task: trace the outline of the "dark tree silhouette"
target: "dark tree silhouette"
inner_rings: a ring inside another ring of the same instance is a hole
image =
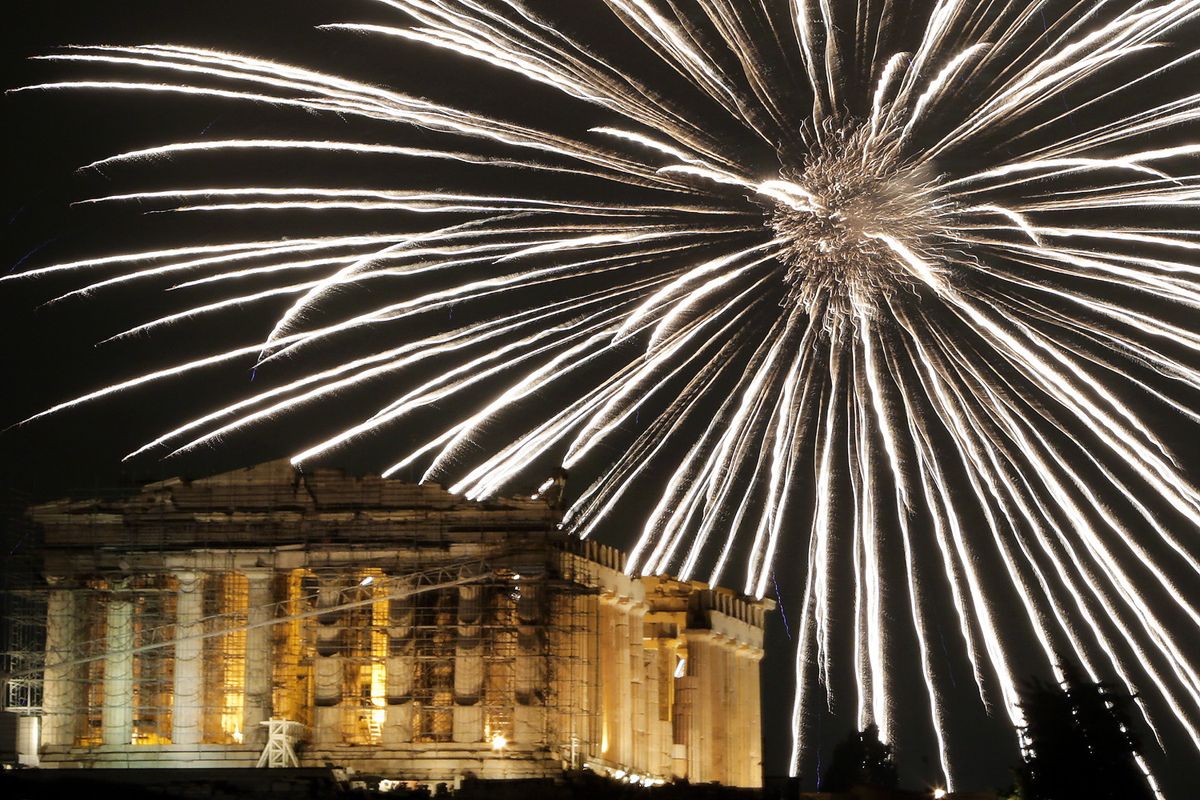
[[[830,764],[821,780],[820,790],[830,792],[844,792],[856,785],[874,786],[891,789],[897,787],[898,779],[891,746],[884,744],[879,740],[877,727],[872,724],[860,732],[853,732],[835,747]]]
[[[1082,681],[1077,674],[1068,671],[1063,685],[1057,686],[1035,678],[1023,684],[1021,706],[1028,724],[1022,729],[1026,744],[1023,754],[1024,764],[1016,771],[1021,800],[1151,800],[1153,796],[1145,776],[1135,759],[1139,744],[1130,724],[1128,709],[1133,697],[1115,690],[1107,684]]]

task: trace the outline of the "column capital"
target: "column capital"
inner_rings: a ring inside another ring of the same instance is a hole
[[[621,593],[614,588],[601,587],[599,594],[599,598],[601,602],[607,605],[622,606],[629,606],[637,601],[627,594]]]
[[[313,569],[319,588],[324,591],[330,591],[335,590],[339,591],[352,585],[348,576],[349,573],[333,572],[326,570],[317,571]]]
[[[204,577],[204,573],[193,569],[175,569],[171,571],[178,582],[179,591],[185,593],[190,593],[198,589]]]
[[[195,571],[197,568],[197,555],[194,553],[172,553],[165,555],[163,562],[166,568],[172,572],[187,571]]]
[[[125,601],[131,600],[131,589],[130,585],[131,581],[129,577],[123,577],[121,578],[106,580],[107,585],[106,589],[110,599]]]
[[[260,582],[270,580],[275,576],[275,569],[272,567],[252,566],[254,567],[239,567],[236,571],[246,577],[249,582]]]

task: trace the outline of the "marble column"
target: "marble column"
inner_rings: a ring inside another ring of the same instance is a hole
[[[580,595],[575,597],[577,624],[573,631],[575,656],[577,666],[574,689],[579,701],[573,732],[582,749],[576,756],[580,764],[588,758],[601,756],[600,750],[603,700],[602,671],[599,642],[602,630],[601,623],[601,608],[598,595]]]
[[[626,608],[627,633],[626,644],[628,649],[629,687],[629,713],[628,762],[636,771],[644,773],[649,769],[649,755],[647,735],[647,721],[643,626],[647,608],[642,602],[631,602]]]
[[[701,714],[704,731],[703,757],[705,765],[705,781],[727,782],[725,741],[728,722],[728,699],[725,692],[726,654],[723,639],[710,635],[703,646],[706,656],[701,665]]]
[[[79,637],[79,610],[76,591],[60,578],[49,578],[50,587],[47,602],[46,650],[43,689],[43,709],[41,721],[41,744],[47,746],[69,746],[75,742],[81,696],[80,685],[77,681],[78,667],[72,663],[77,656],[76,649]]]
[[[102,717],[102,740],[105,745],[127,745],[132,743],[133,723],[133,676],[134,656],[132,652],[134,641],[133,612],[133,598],[123,583],[113,587],[107,599],[106,612],[106,647]]]
[[[743,675],[745,691],[742,701],[743,710],[747,717],[745,725],[747,752],[747,787],[761,787],[763,780],[763,749],[761,714],[761,686],[760,663],[765,653],[760,647],[748,648],[744,660]]]
[[[518,582],[517,619],[518,623],[515,671],[515,700],[512,741],[536,745],[545,743],[545,695],[547,688],[545,627],[541,608],[542,587],[528,581]]]
[[[413,601],[411,597],[389,600],[388,633],[389,640],[386,667],[386,707],[384,742],[412,742],[413,734],[413,707],[412,688],[415,665],[412,623],[413,619]]]
[[[633,746],[634,706],[632,692],[631,638],[630,633],[631,602],[629,598],[621,598],[615,609],[615,636],[613,641],[614,653],[616,660],[616,697],[618,702],[615,714],[616,723],[619,730],[615,758],[623,767],[633,768]]]
[[[203,640],[204,582],[201,573],[190,571],[175,572],[178,587],[176,601],[175,634],[176,640],[173,688],[172,743],[177,744],[199,744],[203,737],[204,682],[203,677]]]
[[[482,598],[482,587],[475,585],[459,586],[457,621],[457,640],[455,650],[453,727],[453,742],[481,742],[483,738],[483,711],[481,703],[482,695],[483,667],[481,634]]]
[[[731,639],[725,642],[725,688],[726,694],[725,703],[728,710],[728,719],[725,732],[725,773],[727,786],[745,786],[745,761],[746,757],[745,744],[745,709],[743,705],[745,690],[742,678],[742,651],[745,646]]]
[[[274,627],[268,624],[275,616],[274,573],[271,568],[254,568],[241,570],[247,579],[247,629],[245,643],[243,718],[242,722],[243,740],[247,745],[262,746],[266,739],[266,729],[261,723],[271,718],[273,698]]]
[[[643,659],[643,696],[641,713],[644,719],[644,729],[646,760],[645,770],[654,775],[664,775],[661,755],[663,747],[660,717],[660,691],[662,650],[660,641],[656,639],[645,640],[642,651]]]
[[[551,752],[561,754],[564,760],[570,761],[570,739],[572,727],[572,713],[579,705],[572,693],[572,682],[574,665],[571,659],[572,633],[570,627],[573,607],[569,595],[547,588],[547,599],[550,623],[546,628],[546,645],[550,666],[547,676],[548,685],[547,704],[549,706],[546,743]]]
[[[675,679],[675,701],[673,723],[673,736],[672,771],[675,776],[694,782],[700,782],[700,738],[697,731],[698,726],[696,705],[699,688],[699,679],[694,673],[696,658],[689,640],[686,665],[687,674]]]
[[[687,632],[688,644],[688,668],[689,688],[692,692],[687,758],[688,764],[688,779],[693,782],[707,782],[718,779],[712,758],[714,726],[721,721],[713,716],[713,685],[715,648],[711,632],[702,630],[695,630]]]
[[[622,725],[620,720],[622,697],[626,690],[620,682],[620,662],[627,662],[619,639],[619,628],[618,617],[621,613],[615,595],[603,594],[600,598],[600,635],[598,656],[600,663],[600,679],[602,692],[601,709],[600,753],[602,758],[611,763],[621,763],[621,735]]]
[[[343,743],[342,729],[344,677],[344,651],[343,632],[341,624],[344,614],[343,610],[328,610],[317,616],[316,643],[316,654],[314,660],[314,718],[313,743],[318,746],[333,746]],[[343,588],[338,578],[333,576],[320,576],[317,603],[318,609],[332,609],[343,602]]]
[[[662,728],[661,741],[662,763],[662,775],[676,776],[676,765],[674,761],[677,741],[675,734],[679,700],[678,691],[679,680],[674,677],[680,659],[687,650],[682,649],[680,640],[672,639],[665,643],[661,651],[659,691],[663,696],[664,710],[663,719],[659,722]]]

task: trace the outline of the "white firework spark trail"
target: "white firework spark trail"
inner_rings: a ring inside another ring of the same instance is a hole
[[[951,615],[981,703],[1022,724],[1014,653],[1033,632],[1044,672],[1079,664],[1095,680],[1115,678],[1134,695],[1151,731],[1176,724],[1200,750],[1200,665],[1187,645],[1198,633],[1200,493],[1172,453],[1169,435],[1195,437],[1200,389],[1200,180],[1196,81],[1170,79],[1193,67],[1200,0],[891,3],[886,0],[700,0],[687,13],[666,0],[598,0],[658,64],[629,70],[521,0],[376,0],[397,14],[397,25],[338,23],[329,30],[453,54],[536,83],[609,122],[547,130],[310,69],[190,46],[76,46],[45,58],[114,76],[39,84],[22,90],[128,91],[267,105],[396,126],[391,142],[266,137],[175,142],[114,155],[88,166],[110,170],[148,159],[192,160],[250,153],[341,158],[506,177],[510,192],[313,185],[192,186],[110,194],[86,202],[215,215],[384,213],[405,223],[397,232],[186,245],[39,266],[0,280],[78,276],[82,285],[55,300],[165,279],[180,297],[200,286],[228,291],[142,322],[116,337],[194,323],[236,307],[288,304],[260,335],[242,345],[102,387],[36,416],[241,359],[264,369],[365,332],[388,343],[275,384],[177,425],[129,454],[175,454],[419,365],[431,370],[368,416],[296,449],[297,464],[390,429],[435,403],[450,401],[475,409],[396,461],[389,473],[413,464],[473,499],[512,490],[552,460],[594,478],[564,515],[564,526],[585,537],[626,504],[632,485],[657,481],[660,494],[628,559],[630,571],[723,579],[740,570],[746,593],[762,597],[773,569],[803,587],[793,739],[793,771],[807,754],[818,685],[832,709],[839,670],[852,676],[859,723],[896,737],[897,664],[908,656],[922,675],[945,786],[957,780],[942,658],[931,645],[932,627]],[[408,337],[396,325],[456,307],[479,307],[484,319]],[[479,455],[478,443],[524,424],[509,442]],[[333,299],[360,286],[372,291],[349,311]],[[682,80],[704,111],[667,99]],[[1016,601],[1026,632],[1004,621],[1002,604]],[[528,424],[537,397],[554,410]],[[784,550],[807,562],[798,568],[776,557]]]

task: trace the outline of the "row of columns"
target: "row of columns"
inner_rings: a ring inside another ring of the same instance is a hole
[[[547,685],[545,628],[541,610],[542,587],[527,581],[515,589],[520,592],[516,604],[517,623],[514,631],[499,630],[494,634],[493,648],[511,655],[513,673],[511,729],[502,732],[507,742],[535,745],[546,743],[545,697]],[[485,731],[486,702],[484,637],[485,587],[478,585],[459,586],[454,620],[452,742],[479,743],[501,731]],[[386,697],[383,736],[388,743],[406,743],[414,740],[415,713],[413,677],[417,668],[413,640],[413,605],[410,598],[389,602],[388,651],[385,662]],[[343,739],[344,659],[342,653],[343,613],[334,610],[317,616],[313,741],[316,746],[337,746]],[[335,578],[321,580],[317,607],[330,608],[340,604],[345,586]]]
[[[556,666],[551,675],[555,685],[551,688],[555,710],[554,737],[564,761],[573,769],[581,768],[586,760],[598,747],[589,750],[589,745],[600,742],[603,720],[601,711],[606,705],[599,676],[601,653],[609,644],[602,641],[600,601],[598,595],[581,593],[560,593],[554,599],[554,615],[556,622],[549,630],[549,647]]]
[[[504,733],[509,742],[535,745],[547,743],[546,692],[558,692],[560,739],[594,743],[592,752],[604,761],[648,774],[675,774],[696,782],[717,780],[732,785],[757,786],[761,773],[758,661],[762,651],[702,629],[682,632],[687,652],[686,675],[675,678],[677,639],[665,644],[644,641],[645,603],[612,593],[570,598],[572,613],[598,621],[598,629],[582,624],[561,640],[571,647],[570,663],[555,670],[556,687],[548,686],[542,587],[530,582],[519,585],[514,636],[512,729]],[[51,745],[72,745],[76,732],[76,710],[84,705],[74,652],[80,635],[80,598],[71,590],[55,583],[49,596],[42,741]],[[178,571],[172,743],[184,745],[202,743],[205,705],[203,646],[204,574]],[[345,674],[342,640],[345,613],[334,609],[344,601],[345,579],[320,580],[317,616],[314,665],[314,744],[332,746],[343,742]],[[485,701],[483,624],[486,598],[482,586],[459,586],[455,619],[453,741],[483,742]],[[134,595],[127,587],[115,586],[104,608],[107,634],[102,701],[102,741],[109,745],[130,744],[133,735],[134,663]],[[273,573],[268,569],[246,570],[248,600],[242,729],[248,745],[261,741],[261,723],[272,711]],[[403,743],[413,740],[413,677],[415,670],[412,600],[391,601],[387,628],[385,742]],[[662,719],[663,697],[673,693],[673,721]],[[596,721],[600,730],[588,730],[588,720]]]
[[[60,581],[52,581],[48,599],[45,676],[41,743],[45,746],[71,746],[76,742],[78,715],[85,705],[79,657],[82,618],[89,610],[81,607],[80,593]],[[204,573],[186,570],[174,572],[178,587],[175,606],[173,698],[171,740],[174,745],[194,745],[203,742],[204,716],[207,699],[204,692]],[[104,745],[129,745],[133,742],[135,661],[135,591],[124,582],[113,584],[104,602],[105,637],[101,699],[101,740]],[[248,581],[249,629],[246,634],[243,721],[242,728],[247,744],[258,744],[263,736],[258,723],[270,718],[272,701],[272,630],[267,623],[275,613],[271,570],[267,569],[242,570]]]
[[[759,662],[762,656],[762,650],[707,631],[686,631],[688,662],[685,676],[679,679],[674,728],[676,741],[686,746],[686,758],[676,761],[675,769],[686,768],[683,776],[694,782],[718,781],[727,785],[742,786],[757,786],[761,784],[762,762]]]
[[[597,656],[600,691],[599,729],[593,739],[595,757],[610,768],[643,775],[687,777],[691,782],[716,782],[736,786],[761,786],[761,762],[759,670],[762,649],[708,630],[690,629],[681,632],[681,638],[644,639],[646,607],[642,602],[610,592],[600,596],[598,619],[600,646]],[[685,674],[675,677],[680,656],[686,652]],[[669,721],[662,710],[670,708]]]
[[[671,719],[664,713],[671,709],[675,684],[674,671],[678,656],[679,640],[673,638],[655,639],[647,637],[644,641],[644,671],[645,689],[644,693],[645,743],[647,758],[644,769],[652,775],[663,776],[678,774],[673,768],[672,757],[674,749],[674,739]]]
[[[600,645],[598,655],[602,701],[598,755],[602,760],[643,773],[662,773],[661,759],[655,757],[659,750],[651,746],[652,740],[661,739],[658,705],[660,685],[651,662],[656,662],[657,653],[647,651],[644,645],[644,622],[647,608],[644,603],[632,598],[609,593],[601,595],[599,605]]]

